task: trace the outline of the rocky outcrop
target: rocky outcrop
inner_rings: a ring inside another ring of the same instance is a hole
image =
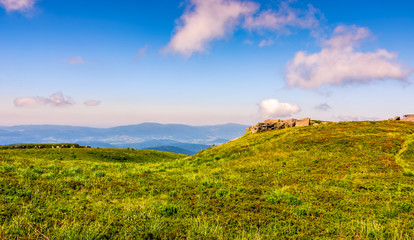
[[[250,131],[253,133],[262,132],[287,128],[294,127],[306,126],[310,126],[311,122],[310,118],[299,119],[290,119],[286,120],[272,119],[266,120],[263,122],[257,124],[248,128],[247,129],[248,133]]]
[[[404,118],[400,119],[400,121],[407,121],[414,122],[414,114],[407,114],[409,115],[404,115]]]
[[[414,122],[414,114],[407,114],[406,116],[405,114],[403,118],[401,118],[398,116],[397,116],[393,118],[388,119],[388,120],[395,121],[403,121]]]

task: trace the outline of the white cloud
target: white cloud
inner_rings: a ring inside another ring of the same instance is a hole
[[[269,29],[270,30],[281,30],[288,26],[292,27],[296,27],[304,29],[310,29],[319,26],[319,21],[316,16],[319,12],[312,5],[308,5],[308,10],[295,9],[289,6],[290,1],[286,1],[281,3],[279,8],[277,12],[270,10],[263,11],[256,16],[251,15],[247,17],[245,21],[243,26],[248,29],[251,30]]]
[[[253,45],[254,44],[253,41],[249,40],[251,39],[247,39],[243,41],[243,43],[249,45]]]
[[[102,102],[98,100],[89,100],[85,102],[84,101],[84,105],[89,106],[93,107],[91,106],[97,106]]]
[[[356,51],[355,48],[360,44],[361,40],[365,39],[371,35],[369,29],[353,26],[338,26],[330,39],[324,41],[322,51],[310,55],[303,51],[297,52],[292,60],[288,63],[286,77],[288,86],[293,87],[299,87],[309,89],[316,89],[324,85],[336,85],[357,82],[361,83],[387,79],[405,80],[412,71],[411,69],[405,68],[401,64],[396,61],[397,54],[389,52],[384,49],[379,49],[374,52],[364,52]]]
[[[244,2],[237,0],[190,0],[191,5],[181,17],[179,23],[176,27],[176,32],[167,46],[163,51],[177,53],[189,58],[194,52],[202,52],[206,51],[206,46],[213,40],[223,38],[232,32],[239,23],[242,16],[249,15],[257,11],[258,5],[253,2]]]
[[[74,57],[72,57],[68,59],[68,62],[72,64],[81,64],[86,62],[82,57],[78,56]]]
[[[263,117],[268,118],[288,117],[300,111],[300,107],[297,104],[283,103],[276,99],[266,99],[268,100],[264,100],[259,104],[260,112],[262,113]]]
[[[260,47],[270,46],[274,44],[274,41],[272,40],[263,40],[257,45]]]
[[[17,107],[32,107],[30,108],[48,105],[55,107],[66,107],[74,104],[74,103],[70,97],[65,97],[62,92],[58,92],[53,94],[48,98],[40,97],[33,97],[19,98],[15,99],[14,104]]]
[[[26,11],[32,9],[36,1],[37,0],[0,0],[0,4],[9,12],[10,11]]]
[[[238,27],[250,30],[261,30],[265,29],[273,31],[286,31],[286,27],[293,27],[305,29],[313,29],[319,25],[319,21],[317,18],[318,11],[309,4],[307,10],[297,9],[290,7],[290,1],[286,1],[281,3],[277,11],[268,10],[260,11],[260,5],[253,1],[229,0],[189,0],[190,5],[178,21],[175,32],[166,48],[161,51],[166,52],[178,53],[185,57],[189,57],[196,52],[205,52],[210,42],[214,40],[222,39],[230,35]]]
[[[326,103],[323,103],[319,105],[314,108],[321,111],[327,111],[331,109],[331,106]]]

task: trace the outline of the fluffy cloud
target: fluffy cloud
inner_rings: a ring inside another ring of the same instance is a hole
[[[318,53],[311,54],[301,51],[296,53],[294,58],[288,63],[286,77],[288,86],[293,87],[299,87],[309,89],[316,89],[324,85],[336,85],[357,82],[362,83],[377,80],[388,79],[405,80],[412,71],[411,69],[404,68],[401,64],[396,61],[398,55],[379,48],[376,52],[364,52],[356,51],[355,48],[362,42],[360,41],[372,35],[368,29],[354,26],[338,26],[330,39],[324,41],[322,50]]]
[[[295,9],[290,6],[288,1],[281,3],[279,8],[277,12],[270,10],[264,11],[256,16],[251,15],[247,17],[243,25],[246,28],[250,30],[262,29],[277,30],[281,30],[288,26],[292,27],[296,27],[306,29],[306,28],[310,29],[315,27],[319,25],[319,21],[316,16],[318,12],[312,5],[308,5],[308,10]]]
[[[84,105],[89,106],[93,107],[91,106],[97,106],[102,102],[98,100],[89,100],[85,102],[84,101]]]
[[[72,64],[81,64],[86,62],[82,57],[78,56],[74,57],[72,57],[68,59],[68,62]]]
[[[48,98],[40,97],[33,97],[19,98],[15,99],[14,104],[17,107],[35,107],[49,105],[55,107],[66,107],[74,104],[74,103],[70,97],[65,97],[62,93],[58,92],[53,94]]]
[[[263,117],[268,118],[288,117],[300,111],[300,107],[297,104],[283,103],[276,99],[266,99],[268,100],[264,100],[259,104],[260,112],[262,113]]]
[[[331,109],[331,106],[326,103],[323,103],[319,105],[314,108],[321,111],[327,111]]]
[[[175,33],[171,39],[168,45],[163,51],[181,54],[186,57],[190,57],[194,52],[205,52],[207,47],[211,41],[224,38],[232,33],[238,26],[250,30],[260,30],[264,29],[273,30],[281,30],[287,27],[312,28],[320,24],[315,15],[318,11],[309,5],[309,9],[305,11],[291,8],[288,1],[281,3],[277,12],[269,10],[265,11],[260,11],[260,5],[252,1],[230,0],[190,0],[190,5],[180,19],[175,29]]]
[[[260,47],[270,46],[274,44],[274,41],[272,40],[263,40],[257,45]]]
[[[257,4],[250,2],[243,2],[236,0],[190,0],[192,6],[180,17],[180,22],[176,28],[176,33],[172,38],[165,51],[170,52],[178,53],[186,57],[190,56],[195,52],[204,52],[207,44],[215,39],[221,39],[234,30],[235,26],[239,23],[242,16],[254,13],[258,8]]]
[[[36,0],[0,0],[0,5],[1,5],[8,11],[25,11],[33,8],[34,4],[35,4]]]

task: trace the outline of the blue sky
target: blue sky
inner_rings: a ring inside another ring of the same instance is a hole
[[[230,122],[250,124],[269,118],[308,118],[339,121],[382,119],[414,112],[414,91],[412,70],[414,66],[414,3],[410,1],[263,1],[221,0],[102,1],[0,0],[0,125],[37,124],[65,124],[103,127],[147,122],[180,123],[196,125],[226,123]]]

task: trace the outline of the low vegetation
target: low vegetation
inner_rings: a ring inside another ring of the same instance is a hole
[[[205,150],[193,156],[153,151],[125,149],[0,149],[0,238],[11,239],[245,239],[414,239],[414,123],[406,122],[383,121],[379,122],[354,122],[285,129],[254,134],[249,133],[238,139],[222,145]]]

